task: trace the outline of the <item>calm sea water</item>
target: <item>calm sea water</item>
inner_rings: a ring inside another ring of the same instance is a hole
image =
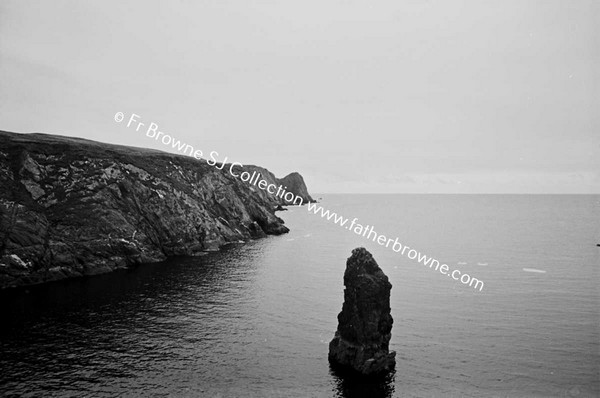
[[[297,207],[280,214],[292,230],[289,234],[232,246],[221,252],[198,258],[181,258],[106,275],[0,293],[0,392],[5,396],[42,397],[59,396],[354,397],[460,397],[591,397],[600,395],[600,272],[600,196],[442,195],[324,195],[321,205],[384,233],[485,282],[481,293]],[[374,385],[362,385],[332,373],[327,360],[328,344],[336,328],[342,303],[344,262],[357,245],[369,249],[393,284],[391,303],[395,323],[390,347],[397,352],[397,370],[388,379]],[[526,267],[546,272],[527,272]]]

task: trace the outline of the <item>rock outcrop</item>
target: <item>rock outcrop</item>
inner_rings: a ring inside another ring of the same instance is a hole
[[[264,191],[248,185],[228,172],[191,157],[170,154],[159,151],[105,144],[82,139],[43,134],[19,134],[0,131],[0,287],[26,285],[70,277],[102,273],[139,263],[159,261],[174,255],[198,255],[215,250],[224,244],[288,232],[281,219],[273,213],[280,200]]]
[[[279,179],[267,169],[257,166],[251,165],[247,165],[243,168],[251,173],[255,171],[260,174],[261,178],[268,182],[269,184],[273,184],[276,186],[281,186],[287,191],[292,192],[297,196],[301,197],[304,204],[316,201],[309,194],[303,178],[299,173],[293,172],[284,177]],[[277,201],[278,209],[282,208],[279,206],[293,205],[283,199],[276,196],[271,195],[269,196]]]
[[[364,375],[375,375],[384,373],[392,369],[395,365],[395,352],[389,352],[389,344],[393,320],[390,313],[390,296],[391,284],[370,253],[365,248],[357,248],[352,251],[352,255],[347,261],[346,270],[344,276],[344,301],[342,309],[338,316],[338,328],[333,339],[329,345],[329,359],[332,364],[352,369]]]
[[[287,186],[286,190],[293,192],[297,195],[303,198],[304,203],[315,202],[308,192],[303,178],[298,172],[293,172],[282,178],[277,181],[286,188]]]

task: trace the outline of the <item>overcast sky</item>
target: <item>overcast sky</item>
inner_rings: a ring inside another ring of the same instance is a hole
[[[146,122],[155,122],[164,131],[207,152],[215,150],[232,161],[262,165],[281,177],[294,170],[302,173],[312,193],[347,192],[600,193],[600,39],[600,2],[592,0],[400,1],[221,1],[0,1],[0,129],[19,132],[41,132],[82,137],[100,141],[168,150],[165,146],[113,121],[115,112],[136,113]]]

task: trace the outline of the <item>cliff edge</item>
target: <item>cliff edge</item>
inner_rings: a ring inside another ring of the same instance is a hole
[[[290,231],[274,213],[278,199],[239,180],[226,171],[210,166],[204,161],[154,150],[112,145],[76,138],[42,134],[20,134],[0,131],[0,288],[31,284],[77,276],[99,274],[139,263],[159,261],[174,255],[198,255],[230,242],[238,242],[271,234],[282,234]],[[307,194],[305,188],[297,193]]]

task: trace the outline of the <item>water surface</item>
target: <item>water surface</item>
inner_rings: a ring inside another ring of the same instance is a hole
[[[0,360],[0,390],[7,396],[237,396],[358,397],[362,396],[587,397],[600,395],[599,369],[600,357],[599,272],[599,196],[557,195],[325,195],[321,205],[375,227],[376,231],[399,240],[485,282],[484,291],[478,292],[300,208],[280,213],[292,231],[288,234],[231,246],[221,252],[195,258],[177,258],[107,275],[50,284],[1,293]],[[378,385],[363,386],[332,373],[327,362],[327,346],[337,326],[336,315],[341,310],[345,260],[357,245],[370,249],[393,285],[391,303],[395,323],[390,347],[397,351],[397,371]]]

